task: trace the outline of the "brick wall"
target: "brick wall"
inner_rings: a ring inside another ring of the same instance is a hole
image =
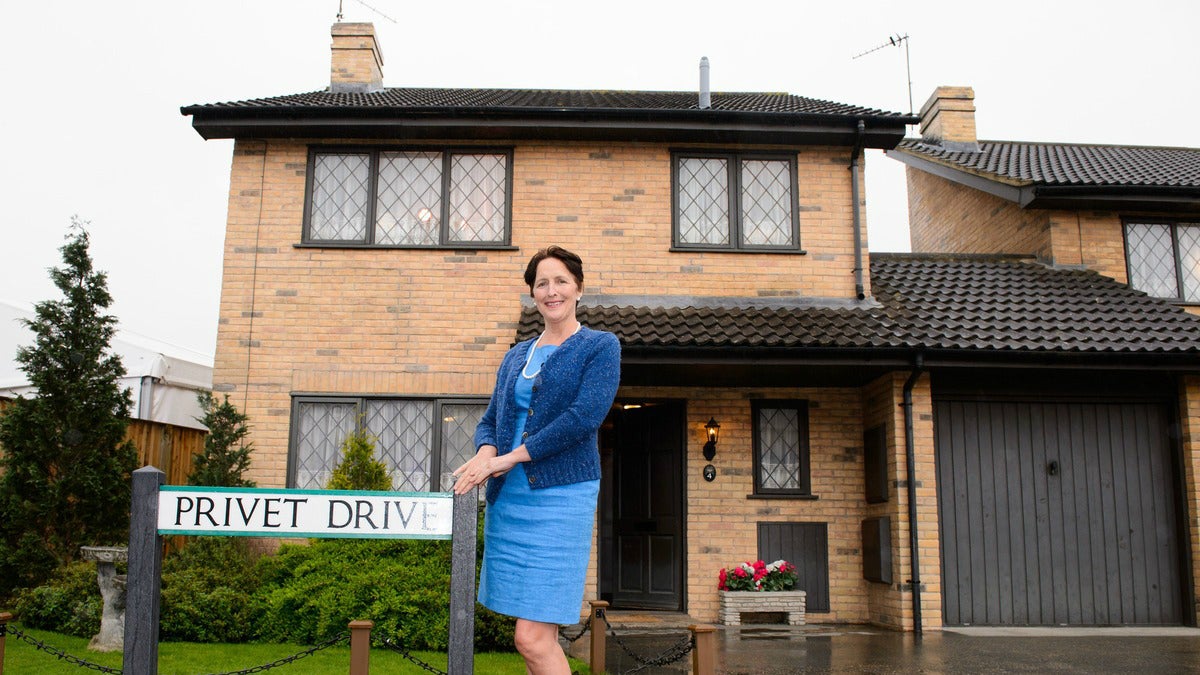
[[[1195,552],[1200,550],[1200,376],[1189,375],[1180,377],[1179,384],[1180,454],[1181,458],[1184,501],[1184,512],[1182,516],[1187,524],[1187,541],[1192,553],[1188,559],[1191,563],[1192,599],[1196,604],[1195,613],[1200,616],[1200,558]]]
[[[529,256],[539,247],[555,242],[580,253],[585,261],[585,302],[601,303],[605,294],[853,298],[853,258],[848,150],[821,148],[798,152],[801,238],[808,255],[671,252],[670,155],[667,146],[522,144],[515,146],[513,164],[513,241],[519,251],[299,249],[303,213],[307,146],[297,142],[238,141],[234,149],[214,383],[217,392],[228,392],[253,420],[256,451],[250,477],[264,487],[284,484],[292,392],[431,395],[458,394],[488,395],[496,367],[512,340],[525,288],[520,277]]]
[[[923,171],[906,167],[909,203],[910,239],[913,252],[982,253],[1026,253],[1046,257],[1050,255],[1049,217],[1046,211],[1023,211],[1015,204],[978,190],[965,187]]]

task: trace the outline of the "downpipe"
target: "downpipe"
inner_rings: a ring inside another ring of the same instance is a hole
[[[909,581],[912,593],[914,635],[917,641],[921,640],[923,634],[921,602],[921,590],[916,495],[914,434],[912,390],[923,371],[923,356],[919,351],[914,358],[914,367],[903,388],[903,401],[906,455],[907,486],[911,577]]]
[[[858,300],[865,299],[864,271],[863,266],[863,248],[862,223],[860,201],[859,159],[862,155],[865,139],[865,122],[860,119],[857,123],[857,132],[855,145],[852,151],[849,167],[851,174],[852,198],[852,211],[854,246],[854,263],[855,295]]]

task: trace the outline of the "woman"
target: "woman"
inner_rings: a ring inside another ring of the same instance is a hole
[[[576,307],[583,291],[583,270],[580,256],[555,245],[534,254],[523,276],[545,325],[542,335],[512,347],[502,361],[490,403],[474,434],[478,454],[455,471],[454,493],[463,494],[488,481],[483,565],[479,585],[479,602],[494,611],[516,617],[515,644],[533,675],[569,673],[568,661],[558,643],[558,625],[578,621],[592,540],[600,474],[597,433],[614,400],[619,380],[620,346],[614,334],[585,328],[575,319]]]

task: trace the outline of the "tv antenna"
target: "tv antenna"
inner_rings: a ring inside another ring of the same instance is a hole
[[[354,1],[383,18],[396,25],[398,22],[375,7],[362,0],[356,0]],[[339,0],[339,5],[336,17],[337,22],[341,22],[343,18],[343,4],[344,0]]]
[[[909,108],[910,116],[913,112],[911,70],[909,54],[909,44],[910,40],[908,34],[901,35],[898,33],[890,37],[888,41],[852,57],[852,61],[885,48],[894,46],[897,47],[903,46],[905,53],[908,90]]]

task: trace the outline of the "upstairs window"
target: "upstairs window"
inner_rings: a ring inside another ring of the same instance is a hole
[[[807,401],[767,401],[752,402],[755,494],[761,495],[810,496],[812,492],[810,473]]]
[[[455,481],[449,473],[475,455],[473,436],[475,428],[486,409],[487,400],[374,398],[305,396],[294,398],[288,468],[288,487],[305,489],[324,489],[341,459],[341,443],[360,424],[375,442],[375,458],[386,465],[392,480],[392,489],[409,492],[449,490]]]
[[[338,151],[316,150],[310,153],[304,233],[304,243],[398,247],[500,246],[509,243],[510,183],[511,154],[507,152],[436,150],[384,150]]]
[[[674,244],[679,248],[745,250],[800,250],[796,169],[795,156],[758,155],[735,153],[681,153],[673,155]]]
[[[1200,303],[1200,222],[1125,222],[1125,239],[1127,266],[1130,285],[1134,288],[1155,297]]]

